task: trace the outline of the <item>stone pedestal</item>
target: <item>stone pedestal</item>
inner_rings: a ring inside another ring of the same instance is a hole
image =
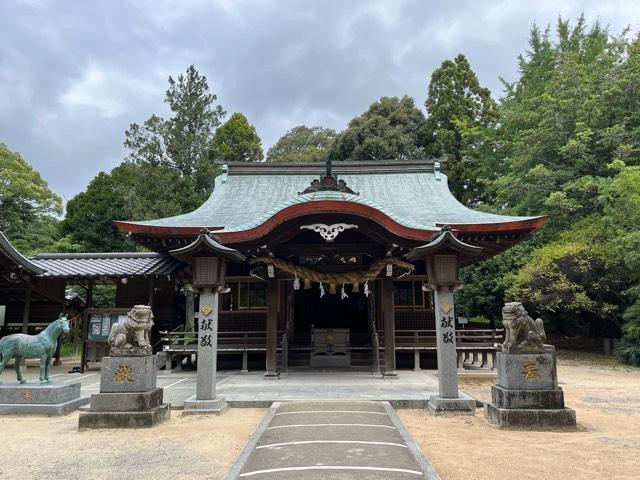
[[[100,392],[91,396],[89,411],[80,413],[79,422],[79,428],[128,428],[151,427],[170,416],[170,405],[163,402],[163,390],[156,387],[157,360],[155,356],[103,357],[100,387]]]
[[[458,397],[454,398],[444,398],[436,395],[432,395],[429,400],[427,406],[428,410],[434,415],[452,414],[458,414],[475,415],[476,400],[473,398],[459,391]]]
[[[0,385],[0,414],[11,415],[64,415],[88,403],[89,398],[80,396],[81,383],[74,383],[70,384],[20,384]]]
[[[183,415],[198,414],[220,414],[225,411],[228,407],[224,396],[218,395],[214,399],[208,400],[199,400],[195,398],[195,396],[185,400],[184,405]]]
[[[555,349],[546,345],[544,353],[497,353],[497,384],[492,387],[492,401],[485,406],[485,416],[489,422],[499,427],[522,426],[575,426],[576,422],[575,411],[564,406],[563,390],[558,386],[557,379]]]

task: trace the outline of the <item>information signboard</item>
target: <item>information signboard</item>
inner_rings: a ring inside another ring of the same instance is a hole
[[[89,327],[88,338],[92,341],[107,341],[112,325],[118,322],[121,317],[126,317],[126,315],[108,314],[103,315],[99,314],[91,314],[89,317]]]

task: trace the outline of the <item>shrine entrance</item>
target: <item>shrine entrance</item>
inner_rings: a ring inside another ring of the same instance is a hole
[[[370,356],[363,353],[371,351],[371,337],[369,331],[369,300],[363,293],[351,291],[351,286],[345,288],[345,295],[337,294],[320,296],[318,288],[303,289],[295,292],[294,301],[294,325],[292,339],[294,345],[308,345],[308,365],[312,368],[349,368],[362,363],[371,364]],[[300,364],[303,364],[304,358],[300,358]]]
[[[368,300],[363,293],[353,293],[348,286],[345,293],[349,296],[342,299],[339,293],[334,295],[324,295],[321,299],[317,287],[306,290],[302,289],[295,292],[294,309],[294,334],[299,335],[309,335],[312,327],[325,329],[330,328],[347,328],[354,334],[368,333]]]

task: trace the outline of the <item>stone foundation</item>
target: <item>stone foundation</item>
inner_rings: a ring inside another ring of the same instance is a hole
[[[215,399],[211,400],[198,400],[194,397],[185,400],[184,405],[183,415],[198,414],[214,414],[218,415],[224,412],[229,407],[224,397],[225,396],[217,395]]]
[[[9,415],[65,415],[89,402],[89,398],[80,396],[80,383],[73,383],[69,384],[26,384],[0,385],[0,414]]]
[[[112,428],[132,428],[151,427],[170,417],[170,405],[163,402],[163,389],[156,387],[156,356],[134,357],[104,357],[101,377],[100,392],[91,396],[90,407],[89,411],[79,413],[79,429]]]
[[[497,385],[492,386],[492,402],[485,405],[485,416],[488,421],[500,428],[509,427],[568,427],[576,425],[575,411],[565,407],[563,390],[557,384],[555,349],[546,345],[544,352],[535,354],[527,353],[510,353],[498,352],[497,357]]]
[[[485,416],[490,423],[500,428],[513,427],[576,427],[576,418],[575,411],[569,408],[557,409],[511,409],[501,408],[491,404],[485,404]]]
[[[463,393],[460,393],[458,398],[444,398],[435,395],[431,396],[427,405],[428,410],[434,415],[455,414],[475,415],[476,400],[473,398]]]

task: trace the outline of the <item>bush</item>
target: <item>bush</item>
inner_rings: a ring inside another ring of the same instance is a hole
[[[623,336],[619,345],[616,351],[616,355],[622,362],[633,365],[640,366],[640,300],[637,300],[633,305],[626,310],[623,317],[626,323],[622,326]]]

